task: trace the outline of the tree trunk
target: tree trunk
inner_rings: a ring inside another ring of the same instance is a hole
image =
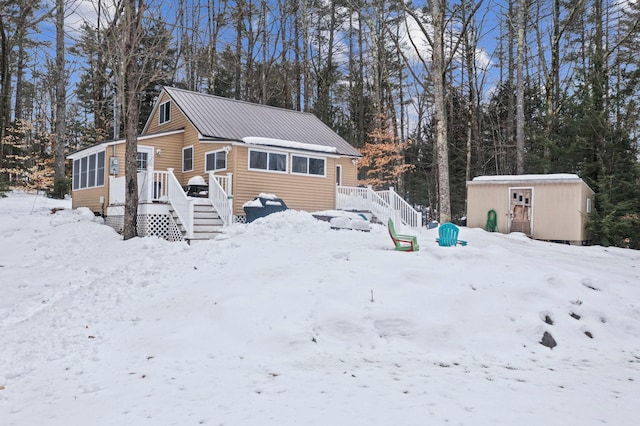
[[[438,178],[439,210],[439,221],[442,223],[451,221],[448,142],[445,85],[444,79],[446,70],[444,57],[445,43],[444,37],[445,23],[445,9],[446,2],[442,0],[433,0],[432,5],[432,16],[434,29],[433,48],[433,71],[431,75],[434,88],[434,101],[436,137],[436,143]]]
[[[54,162],[54,195],[63,199],[66,191],[65,176],[65,156],[66,134],[66,87],[65,64],[64,27],[64,0],[56,0],[56,91],[55,96],[56,100],[55,133]]]
[[[140,28],[140,22],[143,11],[143,0],[139,0],[139,4],[137,8],[134,0],[125,0],[125,40],[123,61],[124,63],[122,105],[121,104],[125,133],[125,204],[123,238],[127,240],[137,236],[138,187],[137,182],[137,164],[136,160],[137,150],[137,128],[139,109],[137,94],[139,76],[136,51]]]
[[[525,21],[527,0],[518,0],[517,7],[517,49],[516,72],[516,174],[524,174],[524,141],[525,137],[524,132],[524,92],[525,86],[524,77],[525,45]]]

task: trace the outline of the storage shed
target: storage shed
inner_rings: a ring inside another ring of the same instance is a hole
[[[528,175],[511,175],[481,176],[467,182],[467,226],[486,228],[488,219],[496,218],[496,231],[503,233],[521,232],[535,239],[567,242],[574,244],[583,244],[589,240],[586,228],[587,219],[592,207],[594,192],[581,178],[574,174],[532,174]]]

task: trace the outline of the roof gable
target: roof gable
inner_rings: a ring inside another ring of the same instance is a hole
[[[265,138],[333,148],[337,154],[352,156],[362,156],[357,150],[312,114],[246,102],[169,87],[165,87],[164,91],[193,125],[203,138],[219,139],[241,141],[245,138]]]

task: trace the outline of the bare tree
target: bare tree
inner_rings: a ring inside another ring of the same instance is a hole
[[[418,24],[423,35],[431,47],[431,70],[430,74],[433,87],[436,161],[438,174],[438,178],[439,218],[440,222],[447,222],[451,220],[450,184],[449,174],[449,155],[447,125],[446,87],[445,82],[447,70],[463,39],[469,25],[483,1],[478,2],[468,10],[465,18],[461,23],[460,33],[451,42],[451,47],[447,50],[445,33],[447,29],[446,10],[447,2],[443,0],[432,0],[430,4],[430,22],[433,28],[429,29],[423,22],[423,17],[406,4],[404,10]],[[420,55],[422,62],[427,66],[425,59]]]
[[[114,79],[125,135],[125,202],[123,236],[125,240],[137,236],[138,184],[137,183],[137,132],[141,103],[141,93],[148,83],[164,76],[167,71],[161,65],[162,60],[170,49],[170,44],[165,37],[147,37],[147,29],[144,25],[147,19],[158,25],[165,20],[161,16],[162,4],[156,4],[154,9],[150,9],[144,0],[114,0],[111,16],[108,23],[106,46],[109,66],[114,72]]]
[[[516,10],[517,20],[517,49],[516,72],[516,173],[520,174],[524,173],[524,114],[524,92],[525,88],[524,75],[524,68],[526,44],[525,41],[527,6],[528,0],[517,0]]]

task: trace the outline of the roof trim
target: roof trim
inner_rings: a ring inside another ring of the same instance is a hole
[[[94,152],[98,152],[105,148],[109,146],[120,144],[126,142],[126,139],[118,139],[109,141],[101,142],[85,148],[76,151],[66,156],[67,159],[73,159],[90,155]],[[185,129],[179,129],[175,130],[157,133],[145,135],[137,135],[137,141],[142,141],[164,136],[172,135],[173,134],[184,133]]]

